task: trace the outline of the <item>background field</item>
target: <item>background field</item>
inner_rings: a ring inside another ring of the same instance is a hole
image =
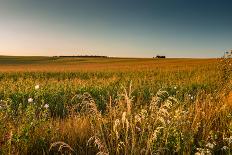
[[[61,72],[84,71],[96,71],[129,70],[136,70],[143,69],[147,70],[162,69],[166,69],[172,67],[173,70],[179,70],[188,67],[197,67],[200,65],[205,65],[214,64],[216,61],[216,59],[166,59],[132,58],[70,58],[48,57],[14,57],[0,56],[0,72],[17,72],[36,71],[36,72],[40,71],[45,72]]]
[[[0,57],[0,104],[2,108],[0,112],[1,119],[0,128],[0,153],[6,153],[35,154],[60,152],[78,154],[104,153],[117,154],[135,154],[174,153],[194,153],[207,151],[211,152],[230,153],[231,143],[226,141],[231,137],[231,104],[229,97],[231,89],[231,69],[230,60],[218,59],[162,59],[116,58],[74,58],[40,57]],[[28,102],[29,97],[33,99],[33,104]],[[66,147],[59,150],[57,145]],[[35,85],[39,85],[39,89],[35,90]],[[48,103],[49,108],[42,108]],[[50,148],[54,144],[56,149]],[[61,140],[63,143],[54,143]],[[212,143],[213,148],[209,147]]]

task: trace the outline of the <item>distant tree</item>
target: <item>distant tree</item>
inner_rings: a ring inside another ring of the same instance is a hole
[[[163,56],[157,55],[156,58],[166,58],[166,56]]]

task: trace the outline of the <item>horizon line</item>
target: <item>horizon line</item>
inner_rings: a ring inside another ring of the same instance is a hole
[[[0,57],[61,57],[59,58],[71,57],[75,58],[76,57],[84,57],[82,58],[89,57],[96,58],[100,57],[111,58],[130,58],[134,59],[138,58],[145,59],[156,59],[156,58],[156,57],[155,56],[151,57],[133,57],[127,56],[129,57],[125,56],[111,56],[95,55],[53,55],[49,56],[43,55],[0,55]],[[218,57],[167,57],[166,55],[166,58],[163,58],[162,59],[212,59],[222,58],[224,56]],[[161,59],[162,58],[160,58],[158,58],[157,59],[160,59]]]

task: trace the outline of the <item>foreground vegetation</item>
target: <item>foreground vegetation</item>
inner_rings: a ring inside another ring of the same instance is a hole
[[[198,60],[194,59],[169,59],[165,60],[149,59],[115,59],[103,58],[97,59],[40,58],[8,58],[1,58],[0,75],[0,154],[174,154],[230,154],[232,146],[232,101],[231,60],[225,59]]]

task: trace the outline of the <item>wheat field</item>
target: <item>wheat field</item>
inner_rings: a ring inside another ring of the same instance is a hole
[[[70,58],[48,57],[2,57],[0,59],[0,154],[81,154],[85,155],[90,154],[106,155],[111,154],[142,154],[146,155],[155,154],[231,154],[232,150],[232,83],[231,79],[232,68],[230,59],[167,59],[123,58]]]

